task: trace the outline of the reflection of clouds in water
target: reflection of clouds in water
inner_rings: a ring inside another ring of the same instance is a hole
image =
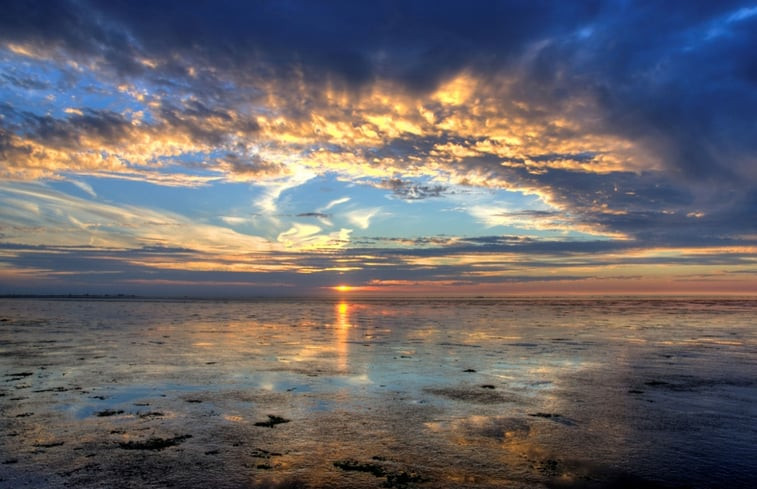
[[[425,427],[431,432],[442,436],[461,449],[470,449],[487,453],[492,461],[504,468],[508,481],[521,479],[534,480],[541,478],[557,483],[561,487],[574,487],[573,484],[580,484],[598,477],[615,477],[612,473],[597,460],[582,460],[572,451],[550,445],[551,433],[544,425],[516,414],[512,416],[502,415],[473,415],[448,421],[436,421],[425,423]],[[476,470],[463,465],[452,469],[448,475],[448,480],[458,480],[468,472],[467,477],[476,477]]]
[[[228,414],[225,414],[221,417],[225,420],[230,422],[237,423],[244,422],[245,420],[244,416]]]
[[[467,417],[444,422],[440,421],[429,422],[424,425],[432,432],[445,434],[451,437],[459,444],[473,444],[480,443],[482,438],[488,439],[497,442],[505,443],[513,440],[526,438],[530,431],[530,425],[527,420],[515,417],[499,416],[472,415]]]

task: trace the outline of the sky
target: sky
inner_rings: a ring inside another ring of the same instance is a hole
[[[128,294],[174,296],[225,296],[363,294],[397,295],[755,294],[757,279],[757,3],[721,1],[346,1],[23,1],[3,0],[0,18],[0,294]]]

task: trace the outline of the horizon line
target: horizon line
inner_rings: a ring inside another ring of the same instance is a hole
[[[0,299],[110,300],[168,300],[231,301],[276,300],[327,300],[331,301],[360,300],[415,300],[434,299],[457,300],[495,300],[518,299],[621,299],[625,298],[666,299],[712,298],[717,299],[746,299],[757,300],[757,294],[739,293],[599,293],[586,293],[536,294],[531,293],[491,295],[474,294],[466,295],[433,294],[417,295],[368,294],[351,292],[351,293],[284,295],[230,295],[226,296],[198,295],[147,295],[118,293],[114,294],[76,294],[72,293],[56,294],[0,294]]]

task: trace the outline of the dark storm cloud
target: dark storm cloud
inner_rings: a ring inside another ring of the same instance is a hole
[[[747,9],[755,6],[740,2],[651,2],[610,2],[593,27],[592,35],[584,40],[556,43],[544,52],[547,73],[553,75],[563,69],[569,75],[570,85],[565,86],[565,79],[547,78],[541,81],[555,91],[581,84],[587,86],[604,111],[603,123],[608,132],[622,135],[650,147],[680,179],[735,180],[746,177],[753,183],[757,178],[751,154],[757,147],[757,127],[753,115],[757,106],[754,46],[757,41],[757,17]]]
[[[523,60],[524,53],[533,51],[520,82],[526,98],[554,101],[578,92],[589,94],[599,102],[603,112],[599,127],[649,146],[681,177],[697,179],[749,178],[753,183],[757,176],[752,155],[757,148],[757,124],[753,115],[757,109],[757,62],[753,54],[757,36],[757,15],[750,15],[743,2],[584,2],[484,1],[465,4],[458,2],[313,2],[307,1],[246,3],[232,1],[196,2],[84,1],[6,1],[0,21],[0,36],[10,43],[29,42],[83,56],[97,56],[120,72],[135,74],[150,71],[137,61],[142,56],[159,60],[167,81],[187,72],[181,61],[241,76],[266,74],[276,79],[300,69],[313,82],[336,78],[355,88],[379,78],[395,79],[411,90],[427,90],[463,69],[470,69],[483,77],[495,75]]]
[[[174,55],[193,56],[217,68],[252,68],[263,60],[272,65],[295,63],[336,75],[352,83],[362,83],[377,77],[392,77],[414,86],[433,86],[442,78],[470,66],[482,72],[497,72],[534,41],[553,40],[539,51],[530,67],[530,81],[560,89],[559,83],[593,78],[593,86],[603,91],[609,109],[615,101],[625,108],[630,103],[671,100],[674,107],[684,99],[708,92],[725,95],[719,102],[735,102],[733,96],[757,81],[757,66],[752,53],[755,17],[728,21],[744,2],[592,2],[482,1],[464,5],[459,2],[307,2],[163,1],[24,1],[5,2],[0,28],[1,36],[10,42],[31,41],[84,54],[121,53],[107,60],[114,64],[141,54],[167,59]],[[639,106],[641,118],[663,117],[666,107]],[[712,106],[714,102],[703,99],[699,105]],[[584,38],[573,35],[584,28]]]
[[[98,50],[122,54],[114,59],[133,69],[127,61],[131,52],[142,51],[153,54],[168,53],[188,55],[222,68],[246,66],[263,61],[273,70],[285,72],[294,64],[304,68],[314,78],[330,73],[355,86],[377,77],[388,77],[402,81],[416,89],[427,89],[446,76],[474,63],[482,67],[507,61],[528,43],[545,35],[563,34],[592,19],[598,9],[594,2],[568,2],[560,3],[525,1],[510,2],[482,1],[464,5],[458,2],[361,2],[345,1],[323,2],[298,1],[288,2],[268,1],[252,3],[230,1],[184,2],[95,1],[59,4],[48,16],[44,4],[27,6],[15,4],[10,18],[24,17],[19,25],[10,20],[12,37],[19,38],[38,35],[46,41],[64,45],[78,51],[91,52],[93,43],[109,47]],[[89,42],[81,33],[92,32]],[[59,16],[62,21],[56,24],[54,16]]]

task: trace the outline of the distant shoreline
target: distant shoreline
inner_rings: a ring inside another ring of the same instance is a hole
[[[577,294],[553,295],[528,295],[476,296],[454,295],[403,296],[360,294],[307,295],[255,296],[149,296],[131,294],[0,294],[0,299],[45,300],[91,300],[160,301],[258,301],[266,300],[275,301],[317,300],[334,301],[373,301],[394,300],[409,301],[432,300],[466,300],[470,301],[505,300],[621,300],[702,300],[714,299],[719,300],[757,300],[757,294],[751,295],[735,294],[729,295],[725,294],[622,294],[582,295]]]

